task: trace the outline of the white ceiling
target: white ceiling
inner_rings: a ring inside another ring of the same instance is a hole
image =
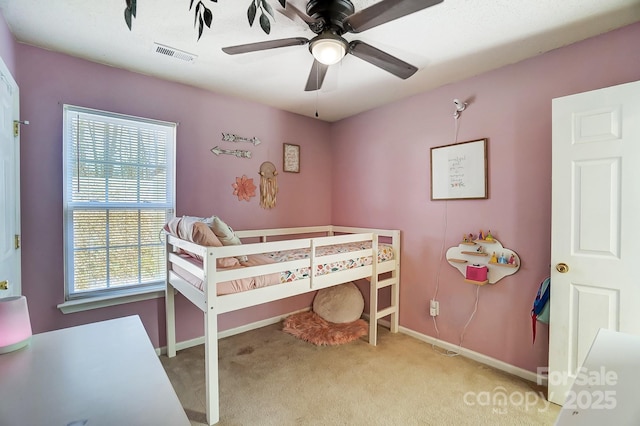
[[[232,56],[222,53],[221,47],[291,37],[313,38],[314,34],[307,26],[276,12],[270,35],[266,35],[256,23],[249,28],[246,15],[251,0],[202,0],[214,13],[213,23],[198,42],[193,11],[188,10],[191,0],[138,0],[138,13],[130,32],[124,21],[125,0],[0,0],[0,9],[17,41],[94,61],[266,104],[281,109],[313,117],[317,109],[321,120],[335,121],[396,100],[459,80],[636,22],[640,21],[640,0],[446,0],[442,3],[358,34],[347,33],[344,37],[349,41],[359,39],[418,67],[419,71],[407,80],[400,79],[351,55],[347,55],[340,63],[330,67],[321,90],[317,92],[305,92],[304,88],[313,60],[307,46],[297,46]],[[155,42],[197,55],[196,61],[190,63],[153,52]],[[356,12],[380,0],[353,0]],[[304,11],[305,0],[293,0],[294,4]],[[275,10],[279,7],[278,0],[268,0]]]

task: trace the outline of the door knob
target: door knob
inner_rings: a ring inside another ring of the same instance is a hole
[[[558,263],[556,266],[556,270],[561,273],[566,273],[569,271],[569,267],[567,264],[563,263]]]
[[[0,281],[0,290],[8,290],[8,281],[4,280],[2,281]]]

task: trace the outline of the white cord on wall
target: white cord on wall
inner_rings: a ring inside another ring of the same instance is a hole
[[[464,336],[468,327],[476,312],[478,307],[480,286],[478,284],[476,291],[476,298],[473,312],[472,313],[464,327],[462,332],[460,336],[460,340],[459,347],[462,347]]]
[[[448,203],[445,199],[444,217],[443,220],[444,224],[443,231],[442,242],[439,260],[437,268],[436,279],[436,286],[432,300],[436,301],[439,289],[441,267],[443,262],[447,228],[448,222],[448,218],[447,211]],[[454,113],[454,144],[458,142],[459,120],[460,122],[461,112],[465,110],[467,106],[467,102],[461,102],[457,99],[454,99],[454,104],[456,105],[456,109]],[[476,298],[473,312],[466,323],[460,336],[460,342],[458,346],[461,347],[463,342],[466,331],[477,310],[479,298],[479,292],[480,286],[477,286],[476,293]],[[456,356],[460,354],[450,350],[447,350],[443,352],[439,351],[436,345],[432,343],[432,348],[442,355],[449,356]],[[432,316],[432,319],[436,333],[436,338],[439,339],[440,333],[437,324],[436,316]]]
[[[440,276],[441,268],[444,256],[445,242],[446,238],[447,226],[447,212],[448,202],[446,200],[444,201],[445,205],[443,219],[444,224],[443,229],[442,241],[439,260],[437,267],[436,280],[436,285],[434,293],[432,300],[437,300],[437,297],[439,289]],[[436,332],[436,337],[439,338],[439,330],[437,326],[436,316],[432,316],[432,318]]]

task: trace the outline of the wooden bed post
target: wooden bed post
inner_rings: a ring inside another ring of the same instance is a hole
[[[175,357],[176,353],[175,317],[174,288],[169,282],[169,277],[170,265],[167,260],[166,271],[165,302],[166,330],[167,357]],[[173,251],[173,246],[168,241],[169,236],[165,235],[165,249],[167,254]]]
[[[399,330],[399,295],[400,273],[400,231],[393,231],[393,236],[392,243],[396,259],[396,268],[392,271],[391,276],[394,281],[391,290],[391,306],[395,307],[395,311],[391,314],[390,329],[391,333],[397,333]]]
[[[176,356],[176,345],[175,322],[174,288],[167,280],[165,294],[166,335],[167,343],[167,356],[171,358]]]
[[[378,255],[378,238],[377,234],[373,234],[372,239],[372,274],[370,282],[370,296],[369,319],[369,343],[375,346],[377,343],[377,333],[378,311],[378,275],[377,271]]]
[[[219,422],[219,389],[218,366],[218,341],[217,318],[217,301],[216,286],[205,285],[204,288],[206,304],[206,310],[204,314],[205,358],[205,381],[206,393],[205,397],[207,422],[210,426]],[[210,281],[215,283],[216,263],[216,258],[208,249],[207,254],[204,258],[205,284]]]

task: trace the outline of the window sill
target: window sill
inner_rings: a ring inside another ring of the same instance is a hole
[[[159,285],[132,292],[120,293],[111,295],[70,300],[56,306],[65,314],[72,313],[101,308],[152,299],[164,297],[165,293],[165,286]]]

